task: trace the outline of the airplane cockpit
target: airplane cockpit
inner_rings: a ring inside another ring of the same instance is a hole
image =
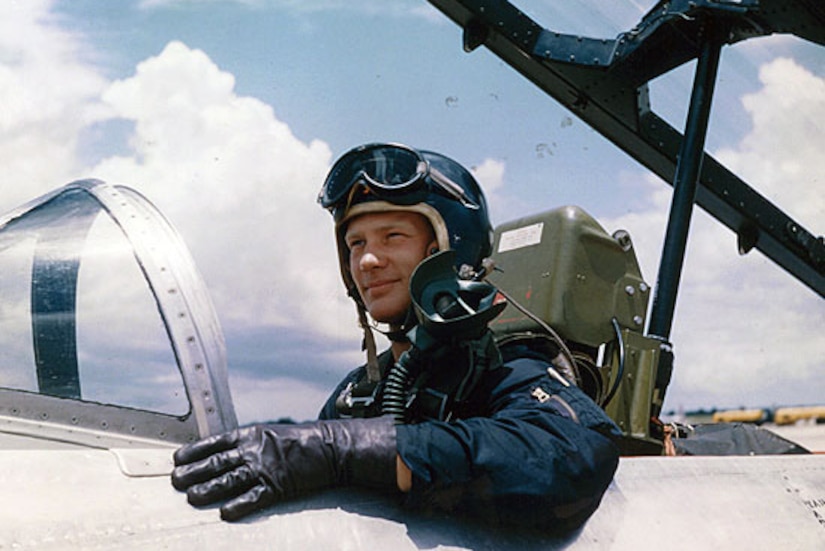
[[[205,435],[235,428],[237,422],[228,385],[224,339],[214,308],[195,265],[177,233],[148,200],[130,188],[110,185],[94,179],[69,184],[0,217],[0,370],[0,449],[32,448],[74,445],[123,448],[179,445]]]
[[[147,198],[131,188],[95,180],[77,180],[0,216],[0,486],[4,492],[0,548],[28,549],[264,548],[349,547],[544,549],[641,549],[664,545],[675,548],[823,548],[825,468],[822,452],[808,453],[792,444],[778,453],[685,453],[694,457],[669,458],[680,427],[659,421],[673,365],[670,330],[692,208],[698,204],[735,234],[740,255],[755,248],[820,296],[825,296],[825,244],[703,151],[708,112],[721,47],[752,36],[788,32],[823,46],[823,11],[813,0],[658,1],[637,26],[613,40],[588,38],[549,30],[507,1],[429,0],[431,4],[459,26],[465,51],[485,47],[654,173],[688,191],[673,201],[660,270],[655,287],[643,278],[630,235],[622,229],[609,234],[581,208],[568,206],[500,225],[495,236],[496,267],[490,281],[541,315],[531,316],[512,302],[491,328],[505,337],[542,338],[557,329],[558,365],[570,367],[578,384],[614,419],[623,433],[620,467],[597,512],[574,534],[519,533],[443,518],[407,514],[396,499],[342,487],[278,505],[243,522],[223,523],[215,507],[190,507],[169,482],[174,448],[239,426],[230,391],[224,337],[207,288],[179,234]],[[695,95],[683,135],[652,111],[646,82],[689,58],[696,58]]]

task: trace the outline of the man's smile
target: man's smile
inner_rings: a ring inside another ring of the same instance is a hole
[[[391,288],[395,284],[400,282],[402,280],[399,278],[386,278],[367,282],[364,283],[364,290],[369,293],[374,294],[385,292]]]

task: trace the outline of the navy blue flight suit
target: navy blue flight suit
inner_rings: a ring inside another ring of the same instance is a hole
[[[595,511],[617,468],[619,453],[613,439],[620,435],[619,429],[595,403],[575,386],[566,386],[548,373],[549,358],[525,346],[517,344],[501,348],[503,366],[485,373],[469,401],[449,422],[423,419],[397,426],[397,452],[413,474],[413,488],[407,501],[422,510],[464,513],[487,522],[565,530],[579,526]],[[336,399],[347,384],[365,378],[365,365],[350,372],[332,394],[320,413],[320,419],[342,418],[335,406]],[[388,351],[378,357],[385,375],[392,358]]]

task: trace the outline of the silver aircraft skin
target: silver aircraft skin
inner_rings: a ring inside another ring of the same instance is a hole
[[[150,202],[133,189],[85,179],[69,184],[0,217],[0,489],[0,549],[305,549],[659,549],[825,549],[825,455],[698,457],[624,457],[599,509],[580,530],[561,536],[494,529],[454,518],[422,517],[404,510],[396,499],[351,489],[333,490],[274,507],[237,523],[222,522],[216,507],[194,508],[170,484],[173,450],[183,443],[238,426],[229,387],[223,335],[207,290],[180,236]],[[807,447],[823,452],[825,447],[820,439]]]

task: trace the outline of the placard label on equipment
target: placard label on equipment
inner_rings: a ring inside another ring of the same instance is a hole
[[[540,243],[543,227],[543,222],[538,223],[507,231],[501,234],[498,249],[499,253],[517,249]]]

